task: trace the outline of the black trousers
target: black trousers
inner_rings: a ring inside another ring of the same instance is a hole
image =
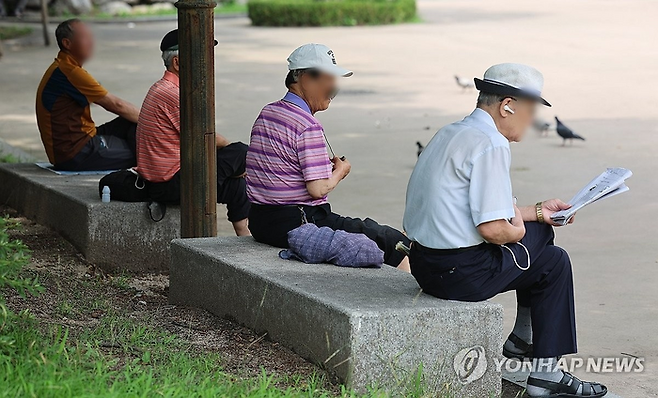
[[[227,208],[227,217],[230,222],[235,222],[243,220],[247,218],[249,214],[249,210],[251,205],[246,194],[246,183],[245,178],[225,178],[221,184],[218,181],[217,190],[217,203],[226,204]],[[153,201],[176,205],[180,203],[181,188],[180,187],[180,172],[179,170],[170,181],[159,183],[148,183],[149,196]]]
[[[483,301],[503,292],[515,290],[519,305],[531,308],[533,339],[533,356],[539,358],[549,358],[577,352],[573,283],[571,263],[568,255],[564,249],[554,245],[554,234],[552,226],[532,222],[526,224],[526,236],[520,241],[530,252],[531,263],[529,270],[523,271],[517,267],[511,253],[499,245],[483,244],[467,250],[459,249],[452,251],[428,249],[413,243],[410,258],[411,271],[424,292],[445,299],[465,301]],[[520,244],[508,244],[520,266],[527,267],[527,254]]]
[[[69,171],[86,171],[127,169],[136,166],[136,124],[121,117],[119,117],[109,122],[97,127],[97,132],[78,153],[70,160],[54,165],[56,170]]]
[[[249,230],[256,241],[278,247],[287,248],[288,244],[287,233],[303,224],[305,220],[320,227],[328,227],[334,230],[341,230],[353,233],[362,233],[375,242],[384,253],[384,263],[397,267],[404,258],[404,254],[395,250],[395,245],[401,241],[408,246],[411,242],[405,235],[390,226],[382,225],[369,218],[363,219],[344,217],[332,212],[329,204],[317,206],[277,206],[252,204],[249,216]]]

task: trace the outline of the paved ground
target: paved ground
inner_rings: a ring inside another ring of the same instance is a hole
[[[530,134],[524,142],[513,146],[514,191],[522,204],[556,196],[567,199],[591,178],[610,165],[630,168],[636,175],[628,182],[632,192],[582,211],[576,224],[558,231],[558,242],[569,250],[574,263],[579,331],[580,354],[585,357],[634,355],[647,358],[643,373],[583,375],[607,383],[613,391],[627,397],[658,396],[654,390],[658,384],[658,325],[657,288],[658,241],[654,232],[654,216],[658,211],[655,151],[658,147],[658,83],[658,48],[649,42],[656,34],[654,17],[658,11],[658,4],[644,1],[569,1],[537,2],[437,1],[421,0],[419,4],[424,23],[383,27],[304,29],[251,28],[247,19],[224,20],[217,22],[217,130],[234,140],[246,140],[252,123],[262,105],[284,94],[285,58],[296,45],[311,41],[328,43],[337,54],[338,62],[356,71],[328,112],[320,115],[335,151],[351,159],[354,171],[331,196],[335,209],[349,215],[366,215],[399,227],[401,222],[406,184],[415,162],[415,140],[428,141],[438,128],[471,112],[476,93],[462,91],[454,84],[453,75],[477,76],[493,63],[511,61],[530,63],[543,71],[546,79],[545,95],[555,106],[542,114],[548,120],[555,114],[588,140],[564,149],[554,131],[547,139]],[[139,104],[150,84],[163,73],[157,47],[159,39],[174,23],[123,25],[96,25],[100,53],[87,67],[109,90]],[[40,158],[43,154],[33,118],[34,90],[56,50],[33,47],[9,50],[0,63],[0,137]],[[507,324],[510,328],[514,317],[514,294],[506,294],[496,299],[508,308]],[[99,122],[110,118],[99,108],[93,112]]]

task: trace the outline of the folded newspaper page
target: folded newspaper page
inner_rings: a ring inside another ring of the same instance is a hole
[[[632,172],[624,168],[609,168],[590,182],[568,202],[572,207],[568,209],[557,212],[551,215],[551,219],[556,223],[560,225],[566,225],[577,211],[590,204],[616,195],[630,190],[625,184],[625,180],[632,176]]]

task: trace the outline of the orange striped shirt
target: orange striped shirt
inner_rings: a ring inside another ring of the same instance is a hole
[[[176,74],[166,71],[162,79],[152,85],[144,100],[138,120],[136,137],[137,143],[137,171],[146,180],[152,182],[165,182],[171,180],[180,168],[180,121],[179,78]]]

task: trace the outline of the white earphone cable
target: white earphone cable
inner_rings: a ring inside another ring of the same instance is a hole
[[[531,263],[529,251],[528,251],[527,247],[520,242],[515,243],[519,245],[525,250],[525,251],[527,255],[527,266],[525,267],[520,266],[514,253],[507,245],[501,245],[501,246],[509,251],[515,264],[521,271],[525,271],[529,269]]]

